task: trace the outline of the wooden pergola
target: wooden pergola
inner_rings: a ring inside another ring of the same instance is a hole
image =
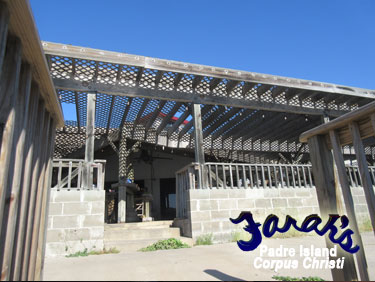
[[[66,121],[65,128],[57,132],[55,156],[64,157],[76,151],[85,144],[87,119],[86,113],[88,93],[96,93],[95,137],[115,135],[114,142],[122,137],[175,148],[203,148],[199,155],[210,154],[218,158],[247,162],[265,161],[263,159],[279,159],[281,154],[289,159],[309,152],[307,147],[298,142],[298,136],[303,132],[321,124],[323,116],[336,117],[371,102],[375,97],[375,91],[312,81],[179,62],[47,42],[43,43],[51,74],[61,102],[75,105],[76,121]],[[201,129],[193,123],[198,117],[197,124],[201,124]],[[367,148],[367,154],[373,154],[372,149]],[[194,129],[199,130],[198,135],[194,133]]]

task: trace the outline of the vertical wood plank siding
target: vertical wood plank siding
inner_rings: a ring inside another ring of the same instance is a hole
[[[50,187],[55,133],[57,125],[61,126],[63,121],[60,106],[44,60],[44,56],[27,1],[23,0],[0,0],[0,253],[1,281],[21,280],[40,280],[43,261]],[[35,46],[40,48],[37,54]]]

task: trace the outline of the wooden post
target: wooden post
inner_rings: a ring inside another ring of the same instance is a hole
[[[94,161],[94,155],[95,133],[95,119],[96,97],[96,93],[87,93],[87,116],[86,135],[85,158],[85,167],[83,177],[83,188],[86,189],[91,190],[93,186],[93,171],[91,166]]]
[[[34,280],[38,281],[42,281],[42,277],[44,264],[45,253],[47,233],[48,217],[50,200],[51,184],[52,177],[53,155],[55,135],[55,131],[56,125],[51,119],[48,141],[49,146],[47,154],[47,165],[45,175],[43,196],[42,205],[40,226],[37,251],[36,266],[35,271]]]
[[[312,165],[320,211],[323,221],[326,222],[328,218],[329,214],[338,214],[337,208],[335,184],[332,153],[329,149],[324,136],[317,135],[312,137],[308,141]],[[338,257],[345,257],[345,269],[331,269],[333,280],[338,281],[348,281],[357,280],[357,274],[355,266],[354,259],[352,255],[344,251],[339,247],[337,250]],[[332,249],[333,245],[326,234],[325,238],[327,247]]]
[[[0,124],[3,123],[4,127],[3,135],[0,146],[0,216],[0,235],[4,227],[3,224],[3,214],[5,207],[5,198],[10,184],[9,168],[11,164],[11,156],[13,152],[12,150],[14,141],[14,136],[16,121],[16,109],[15,105],[18,95],[18,91],[21,63],[21,46],[19,40],[12,38],[8,38],[6,56],[3,68],[7,70],[7,71],[1,74],[0,81]],[[0,254],[0,260],[2,255]]]
[[[118,197],[118,222],[121,223],[125,223],[126,221],[126,183],[128,175],[127,160],[128,156],[127,143],[126,135],[126,131],[127,129],[125,124],[121,129],[121,133],[120,131],[121,136],[119,150],[119,174]]]
[[[358,164],[358,166],[364,191],[367,204],[374,233],[375,233],[375,197],[371,179],[368,167],[365,153],[363,145],[361,138],[358,124],[356,122],[352,122],[349,127],[352,135],[353,144]]]
[[[13,257],[14,264],[12,267],[12,280],[16,281],[20,280],[20,273],[22,265],[22,259],[24,252],[25,240],[25,236],[27,224],[27,219],[29,202],[30,188],[31,179],[33,168],[35,164],[35,151],[37,147],[34,139],[37,126],[39,126],[37,119],[38,112],[42,111],[43,104],[39,103],[39,95],[38,90],[34,84],[32,91],[32,97],[35,101],[36,107],[36,111],[31,115],[30,122],[29,126],[32,130],[27,131],[27,152],[25,156],[25,162],[24,167],[22,189],[22,193],[20,201],[20,207],[18,215],[16,231],[17,237],[15,243],[14,250],[14,259]]]
[[[353,229],[354,233],[355,244],[358,244],[360,248],[359,252],[356,253],[358,267],[360,276],[362,281],[369,281],[368,269],[365,255],[365,251],[360,233],[356,219],[355,214],[354,204],[350,188],[347,174],[343,154],[342,156],[340,140],[337,131],[330,131],[329,133],[331,142],[338,175],[339,180],[341,185],[341,189],[343,196],[348,217],[350,221],[350,227]]]
[[[9,19],[9,13],[8,9],[6,5],[2,0],[0,3],[0,75],[1,77],[2,69],[6,47],[8,31]]]
[[[195,162],[199,164],[200,168],[200,176],[198,182],[199,188],[201,189],[208,186],[207,183],[207,174],[205,169],[204,168],[205,159],[204,152],[203,133],[201,115],[201,108],[200,104],[193,104],[192,110],[193,110],[194,129],[195,145]]]
[[[28,276],[28,269],[30,254],[30,249],[31,241],[35,211],[35,202],[38,185],[38,179],[40,172],[40,168],[42,165],[41,153],[43,149],[43,126],[45,118],[45,106],[44,102],[40,101],[38,115],[36,124],[38,128],[33,141],[34,143],[33,166],[32,176],[30,180],[28,189],[30,190],[29,195],[29,201],[27,209],[27,220],[24,240],[25,240],[23,259],[22,263],[22,267],[20,271],[21,275],[21,280],[27,280]]]
[[[30,250],[30,256],[28,276],[28,281],[33,281],[35,272],[37,255],[37,249],[39,238],[40,225],[41,221],[42,214],[43,199],[45,180],[46,171],[49,157],[47,153],[48,151],[44,146],[40,156],[41,158],[41,163],[40,170],[38,178],[38,186],[36,192],[36,199],[34,213],[34,220],[32,226],[32,232]],[[44,118],[43,131],[42,140],[42,144],[45,142],[49,143],[49,135],[51,124],[51,119],[49,113],[47,113]]]
[[[9,280],[10,271],[15,233],[18,209],[20,195],[21,179],[24,166],[24,153],[27,125],[30,119],[28,111],[30,106],[29,103],[31,83],[31,69],[29,65],[23,64],[22,66],[19,93],[19,98],[17,99],[16,110],[16,126],[12,151],[16,153],[13,159],[12,157],[13,166],[10,173],[13,177],[11,184],[11,191],[7,195],[5,207],[6,213],[2,214],[7,217],[7,225],[5,237],[2,237],[0,243],[5,248],[0,250],[3,251],[2,279]],[[35,114],[37,103],[31,103],[32,114]]]

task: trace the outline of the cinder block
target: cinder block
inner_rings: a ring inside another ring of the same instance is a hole
[[[352,187],[351,190],[352,194],[355,195],[364,195],[364,192],[362,187]]]
[[[191,211],[199,211],[199,200],[192,200],[191,202],[190,200],[190,205]]]
[[[302,201],[302,205],[308,207],[318,207],[318,201],[316,197],[312,197],[308,198],[303,198]]]
[[[64,202],[62,203],[75,202],[79,202],[81,201],[81,197],[80,195],[81,191],[69,191],[61,190],[59,191],[55,191],[55,193],[54,202],[58,202],[59,203]]]
[[[105,191],[103,190],[84,190],[86,191],[82,191],[82,195],[84,203],[85,202],[90,202],[105,201]]]
[[[210,221],[211,219],[210,212],[208,211],[200,211],[196,212],[191,212],[191,218],[192,222],[193,222]]]
[[[299,188],[295,190],[295,193],[297,197],[310,197],[311,195],[311,189],[309,188]]]
[[[203,229],[202,226],[203,225],[199,222],[195,222],[193,223],[192,224],[192,232],[195,233],[201,233]]]
[[[237,209],[237,200],[233,199],[229,199],[227,200],[221,200],[217,201],[219,202],[219,210],[228,210]]]
[[[257,199],[256,198],[255,203],[256,208],[270,208],[272,207],[271,200],[269,199]]]
[[[279,192],[280,193],[280,197],[295,197],[295,190],[298,188],[281,188]]]
[[[262,188],[254,188],[252,189],[246,189],[246,198],[249,199],[264,198],[264,189]]]
[[[59,228],[76,228],[80,227],[80,225],[79,216],[54,216],[53,219],[53,226],[52,226],[54,229]]]
[[[239,199],[238,202],[238,209],[247,209],[245,210],[251,209],[255,207],[255,200],[251,199]]]
[[[274,208],[280,208],[285,207],[286,209],[287,205],[287,201],[288,200],[279,198],[277,199],[272,199],[272,204]]]
[[[210,197],[210,190],[206,189],[196,189],[194,190],[189,190],[190,195],[190,199],[192,200],[209,199]]]
[[[245,189],[231,189],[230,191],[229,189],[228,197],[232,199],[233,198],[241,199],[245,199],[247,198],[246,191]]]
[[[211,219],[214,220],[229,220],[230,216],[230,212],[229,210],[226,210],[222,211],[211,211]]]
[[[215,190],[210,190],[210,199],[226,199],[231,197],[229,196],[232,191],[228,189],[217,189]]]
[[[217,200],[210,200],[211,204],[211,211],[215,211],[219,210],[219,204]]]
[[[66,229],[65,232],[65,239],[68,241],[79,241],[88,240],[92,239],[90,235],[90,230],[87,228],[81,228],[79,229]]]
[[[355,205],[355,211],[359,213],[369,213],[367,206],[368,205],[362,205],[359,204]]]
[[[91,213],[92,215],[97,214],[104,214],[105,210],[105,203],[104,201],[101,201],[97,202],[92,202],[90,203],[92,207],[91,209]]]
[[[63,214],[66,215],[87,215],[91,214],[91,206],[89,203],[85,202],[80,202],[82,203],[64,203]]]
[[[48,230],[47,233],[47,243],[58,242],[64,242],[65,240],[65,231],[62,229],[55,229],[53,230]]]
[[[50,216],[57,215],[62,215],[63,213],[63,204],[61,203],[56,203],[50,202],[49,207],[48,213]]]
[[[264,189],[264,197],[267,198],[273,198],[280,197],[280,189],[278,188],[268,188]]]
[[[211,201],[209,200],[199,200],[198,203],[198,207],[199,209],[197,210],[202,211],[207,211],[211,210]]]
[[[67,247],[65,243],[59,243],[55,242],[57,243],[47,243],[46,246],[46,257],[53,257],[62,256],[66,254],[66,249]]]
[[[104,239],[104,226],[102,227],[93,227],[89,228],[90,234],[90,238],[93,239]]]
[[[87,215],[83,217],[82,226],[83,227],[97,227],[104,226],[104,215]]]
[[[294,208],[295,207],[301,207],[303,206],[302,201],[302,199],[300,198],[289,198],[287,199],[288,203],[288,207]]]

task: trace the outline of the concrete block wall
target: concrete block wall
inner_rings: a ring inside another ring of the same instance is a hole
[[[95,250],[103,250],[104,230],[105,190],[74,190],[68,191],[63,190],[59,191],[52,189],[50,201],[49,212],[47,236],[46,253],[46,257],[62,256],[75,253],[87,249],[88,251]]]
[[[319,214],[319,207],[315,188],[277,188],[267,189],[216,189],[190,190],[190,199],[189,203],[191,210],[190,215],[192,236],[194,240],[199,236],[208,234],[212,234],[214,242],[226,242],[231,240],[233,233],[240,230],[243,226],[236,225],[230,222],[229,218],[237,218],[242,211],[251,211],[256,221],[262,223],[268,215],[273,214],[278,215],[283,224],[286,215],[290,215],[300,222],[308,215],[315,213]],[[363,188],[353,188],[353,194],[358,220],[363,222],[369,217],[363,193]]]

